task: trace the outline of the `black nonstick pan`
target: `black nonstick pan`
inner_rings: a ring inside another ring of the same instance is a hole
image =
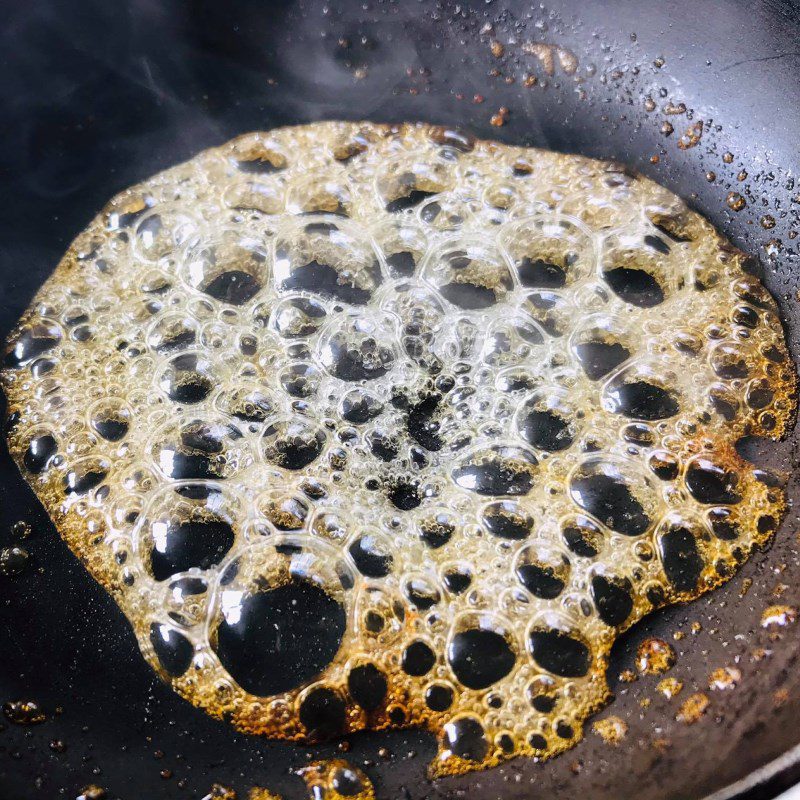
[[[800,193],[797,133],[800,128],[800,7],[790,2],[739,3],[732,0],[593,3],[469,1],[212,2],[49,0],[0,1],[0,288],[0,328],[9,331],[70,242],[113,194],[155,172],[242,132],[322,119],[421,120],[463,128],[481,137],[618,160],[671,188],[758,261],[754,266],[779,303],[794,360],[800,359]],[[11,527],[24,520],[33,531],[22,543],[31,560],[18,574],[0,576],[0,702],[30,698],[40,704],[46,720],[27,727],[0,720],[0,800],[76,797],[91,783],[122,799],[203,798],[217,782],[245,797],[252,786],[263,786],[290,799],[306,796],[295,770],[313,759],[343,755],[370,775],[380,799],[459,798],[771,798],[800,778],[800,627],[762,627],[762,612],[772,604],[800,607],[800,478],[797,431],[781,444],[742,442],[747,457],[788,477],[792,506],[770,549],[755,555],[727,585],[689,606],[668,608],[635,627],[616,644],[608,676],[616,699],[598,717],[614,714],[628,723],[628,735],[614,748],[590,731],[576,748],[545,764],[519,759],[490,771],[429,782],[424,769],[435,751],[430,737],[413,731],[371,734],[310,748],[243,736],[182,701],[150,672],[120,611],[70,554],[6,454],[0,455],[0,548],[18,543]],[[671,641],[679,657],[671,674],[684,683],[682,697],[701,691],[711,700],[705,714],[692,726],[675,719],[680,704],[655,692],[656,676],[626,682],[618,676],[633,667],[637,645],[650,634]],[[709,673],[733,665],[742,675],[732,691],[709,690]],[[684,149],[681,137],[702,122],[701,140]]]

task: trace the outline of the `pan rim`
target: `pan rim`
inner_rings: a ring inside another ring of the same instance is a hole
[[[796,744],[792,748],[736,781],[705,796],[703,800],[728,800],[741,797],[746,793],[774,778],[800,762],[800,744]],[[800,783],[795,782],[779,793],[774,795],[775,800],[780,800],[784,797],[794,797],[790,793],[800,788]]]

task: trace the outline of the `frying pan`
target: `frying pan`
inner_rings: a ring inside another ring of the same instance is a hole
[[[800,266],[794,230],[800,229],[797,133],[800,128],[800,6],[775,0],[756,3],[622,0],[617,3],[461,1],[224,2],[4,0],[0,3],[0,168],[3,196],[0,206],[0,328],[8,331],[71,241],[114,192],[244,131],[329,118],[429,121],[466,128],[477,135],[622,161],[678,193],[759,262],[754,266],[779,302],[794,360],[800,355]],[[430,783],[424,773],[435,747],[428,735],[406,730],[350,738],[347,757],[371,776],[379,798],[700,798],[770,798],[800,778],[800,650],[796,629],[786,628],[776,640],[758,621],[771,603],[800,604],[798,432],[778,446],[750,440],[741,445],[748,456],[769,469],[787,472],[793,506],[769,551],[757,553],[727,585],[691,605],[665,609],[628,632],[615,646],[608,677],[616,700],[598,716],[620,715],[630,727],[620,746],[611,747],[590,731],[576,748],[547,763],[518,759],[496,769]],[[307,749],[240,735],[177,698],[147,667],[119,610],[72,557],[4,452],[0,458],[0,545],[11,544],[11,523],[25,519],[34,531],[25,544],[32,562],[18,577],[0,579],[0,700],[36,699],[48,718],[36,727],[5,724],[0,734],[0,799],[76,797],[81,787],[94,782],[119,798],[202,798],[216,781],[245,794],[252,785],[266,786],[290,799],[306,796],[301,780],[291,771],[313,758],[342,755],[339,742]],[[672,674],[686,685],[681,696],[670,702],[655,692],[656,676],[625,684],[617,676],[633,664],[636,647],[649,634],[670,640],[679,656]],[[578,71],[570,76],[556,63],[553,76],[522,44],[530,41],[560,45],[578,57]],[[679,702],[694,691],[705,691],[711,702],[705,715],[692,726],[675,720]],[[717,667],[735,665],[742,673],[737,688],[724,692],[708,691],[708,674]],[[705,123],[701,143],[684,151],[676,145],[681,132],[700,119]],[[747,207],[736,213],[724,201],[731,190],[744,195]],[[502,128],[489,123],[501,105],[510,110]],[[668,103],[687,105],[686,114],[664,115]],[[501,56],[489,48],[494,39],[506,45]],[[759,224],[765,214],[776,220],[771,230]]]

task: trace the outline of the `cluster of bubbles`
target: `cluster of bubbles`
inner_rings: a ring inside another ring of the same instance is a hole
[[[423,726],[438,734],[435,775],[466,771],[522,754],[542,758],[566,749],[580,737],[583,720],[606,700],[605,663],[615,637],[653,608],[693,597],[725,580],[776,529],[785,505],[781,485],[737,456],[734,443],[746,433],[780,437],[793,414],[794,374],[773,300],[746,268],[746,259],[671,193],[615,164],[484,142],[431,126],[322,123],[249,135],[204,153],[117,196],[72,246],[9,340],[2,379],[9,398],[10,450],[68,543],[125,610],[148,660],[183,697],[245,731],[306,742],[367,728]]]

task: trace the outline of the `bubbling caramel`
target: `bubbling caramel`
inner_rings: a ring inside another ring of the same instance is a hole
[[[654,608],[696,597],[729,578],[754,548],[767,542],[784,514],[785,494],[738,455],[734,445],[742,435],[782,436],[794,413],[795,378],[772,297],[744,268],[746,258],[670,192],[611,163],[479,141],[440,128],[327,122],[246,135],[153,177],[115,197],[73,244],[7,342],[2,380],[10,402],[10,452],[71,548],[122,607],[150,664],[183,697],[241,730],[305,743],[366,729],[419,726],[437,734],[434,776],[488,767],[516,756],[550,757],[580,739],[584,722],[609,697],[604,671],[614,638]]]

